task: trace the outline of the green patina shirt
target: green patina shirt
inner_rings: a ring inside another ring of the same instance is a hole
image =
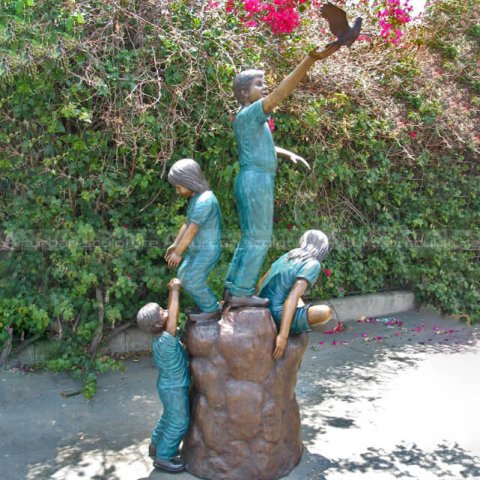
[[[187,212],[187,225],[194,223],[200,226],[198,232],[194,238],[191,245],[194,247],[201,245],[212,244],[220,244],[221,236],[221,213],[218,201],[216,197],[212,191],[209,190],[192,196],[189,202]]]
[[[262,284],[259,295],[270,300],[268,307],[275,318],[280,322],[284,304],[291,290],[298,279],[305,279],[311,287],[316,281],[320,273],[321,265],[318,260],[311,258],[304,260],[292,259],[288,260],[288,252],[272,264],[268,275]]]
[[[267,122],[271,116],[264,113],[263,108],[262,99],[250,104],[242,107],[236,115],[233,125],[235,138],[239,155],[239,162],[241,169],[256,168],[266,172],[275,174],[277,167],[277,157],[275,147],[270,129]]]
[[[188,359],[185,351],[178,338],[165,331],[160,336],[152,338],[152,354],[158,370],[159,374],[157,385],[162,389],[171,389],[183,387],[189,387],[191,382],[188,364]]]

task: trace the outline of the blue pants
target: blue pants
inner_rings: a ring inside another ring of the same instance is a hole
[[[188,251],[177,273],[178,278],[181,280],[183,288],[193,299],[202,312],[212,312],[219,310],[220,306],[216,297],[208,286],[207,281],[210,271],[214,268],[220,257],[220,246],[216,244],[191,246]]]
[[[267,173],[259,170],[241,170],[236,179],[234,190],[237,206],[238,217],[241,234],[241,239],[234,253],[227,275],[225,285],[229,290],[231,295],[238,296],[250,296],[254,294],[257,280],[266,255],[271,243],[273,224],[274,190],[274,174]]]
[[[156,454],[158,458],[166,460],[176,457],[180,443],[188,428],[190,418],[189,411],[189,387],[182,387],[171,389],[162,389],[157,380],[157,387],[160,398],[163,405],[163,413],[152,434],[151,441],[156,447]]]

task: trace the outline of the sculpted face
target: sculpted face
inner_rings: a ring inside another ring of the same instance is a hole
[[[164,331],[168,317],[168,310],[162,309],[160,311],[160,319],[153,325],[152,329],[152,333],[154,334],[161,333]]]
[[[181,185],[175,184],[174,186],[178,195],[179,195],[182,197],[187,199],[192,197],[194,193],[189,189]]]
[[[246,94],[247,99],[249,104],[250,104],[264,97],[267,93],[265,79],[263,75],[254,78],[251,83]]]

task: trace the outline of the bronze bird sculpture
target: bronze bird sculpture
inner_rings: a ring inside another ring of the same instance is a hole
[[[345,11],[329,2],[321,6],[320,12],[323,17],[327,20],[331,33],[337,37],[337,40],[328,44],[326,48],[327,48],[333,45],[345,45],[350,47],[359,36],[363,19],[360,17],[356,17],[353,27],[349,25]]]

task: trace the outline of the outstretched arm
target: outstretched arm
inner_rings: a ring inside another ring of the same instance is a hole
[[[180,280],[176,278],[172,278],[168,285],[169,290],[168,313],[168,317],[165,330],[172,336],[176,336],[177,329],[179,316],[179,296],[181,284]]]
[[[273,354],[273,359],[278,359],[282,357],[286,347],[292,321],[296,311],[298,303],[301,297],[307,289],[309,284],[305,279],[298,279],[295,283],[284,303],[282,314],[280,329],[276,339],[276,345]]]
[[[193,240],[197,233],[199,229],[199,225],[194,223],[190,223],[186,228],[179,242],[171,252],[167,259],[167,263],[170,268],[176,267],[180,264],[184,252],[188,247]]]
[[[294,153],[280,147],[275,146],[275,148],[277,155],[283,155],[294,163],[296,164],[296,163],[300,162],[306,166],[309,170],[311,169],[309,164],[308,163],[304,158],[299,156]]]
[[[304,77],[316,60],[325,59],[339,49],[340,45],[327,46],[323,51],[314,50],[308,54],[296,68],[268,95],[263,100],[263,109],[266,114],[270,113],[295,89],[298,84]]]

